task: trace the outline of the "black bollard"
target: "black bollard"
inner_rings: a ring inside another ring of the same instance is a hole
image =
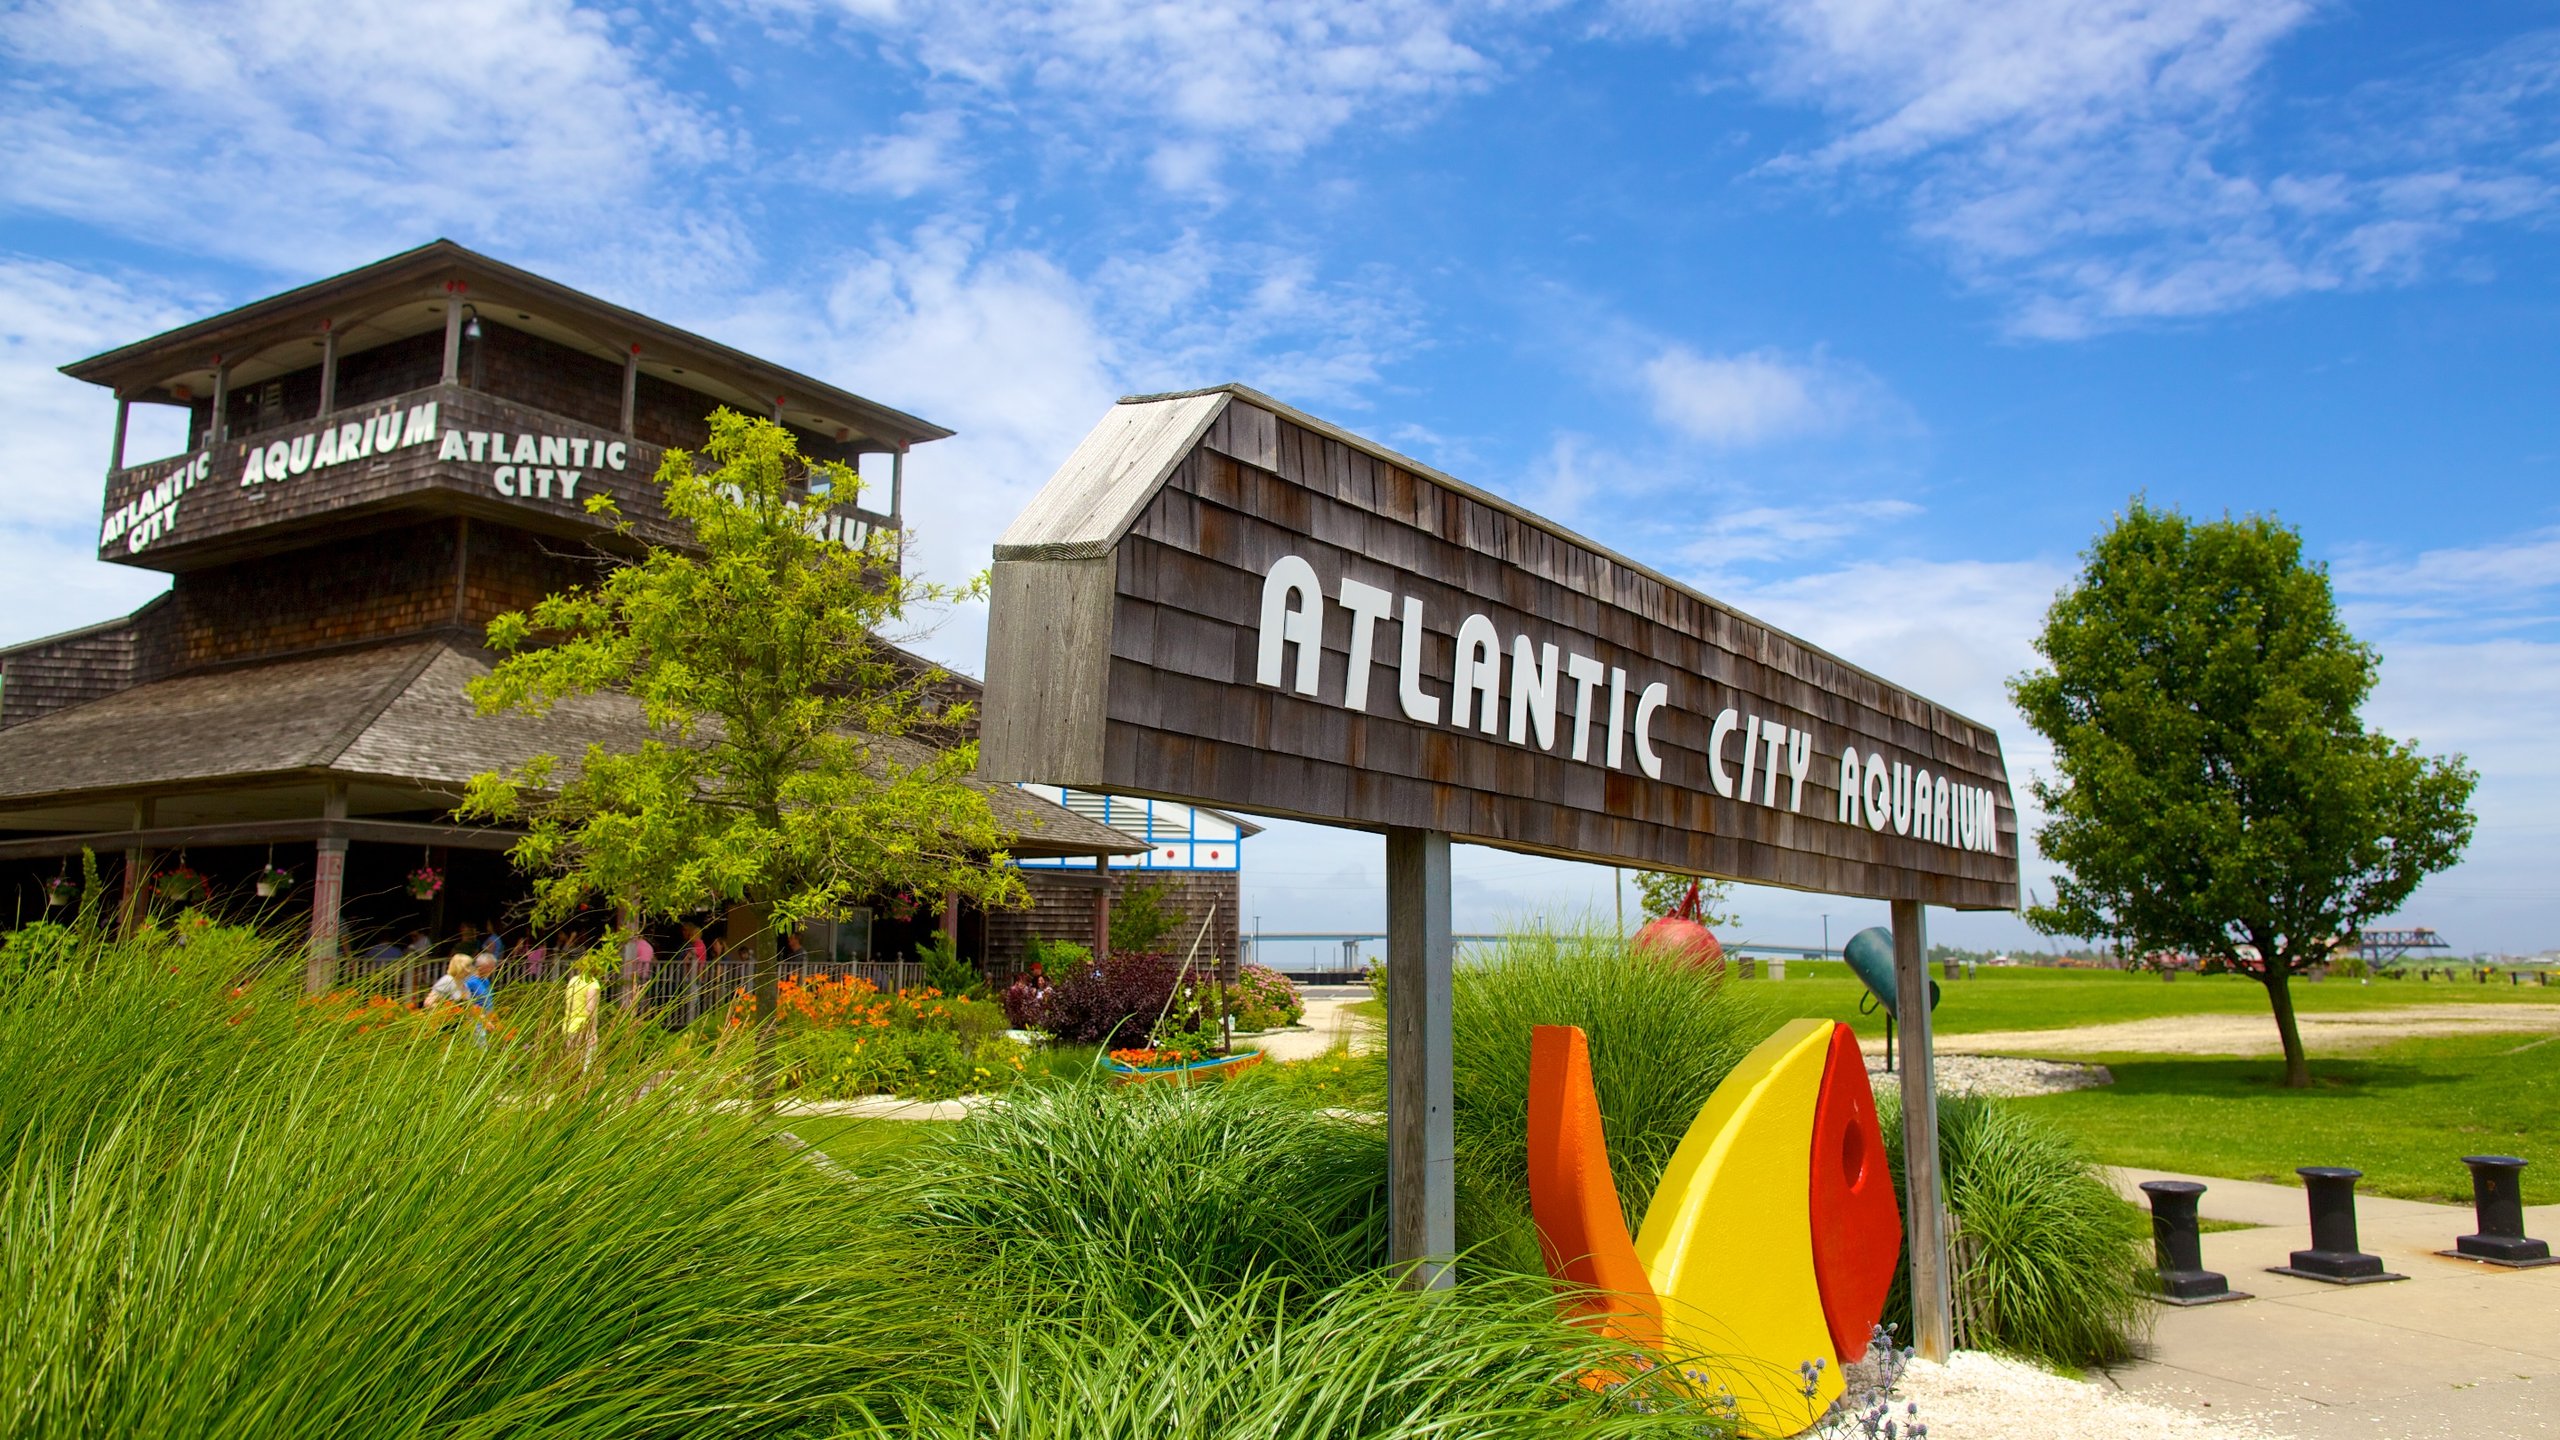
[[[2527,1162],[2514,1157],[2472,1156],[2463,1158],[2472,1173],[2478,1233],[2457,1237],[2455,1249],[2438,1253],[2457,1258],[2478,1260],[2511,1268],[2529,1268],[2560,1263],[2560,1258],[2553,1257],[2546,1241],[2525,1237],[2519,1175]]]
[[[2338,1284],[2359,1284],[2404,1280],[2407,1276],[2385,1272],[2380,1257],[2359,1251],[2355,1208],[2354,1183],[2362,1177],[2359,1170],[2340,1167],[2298,1167],[2308,1193],[2313,1248],[2291,1252],[2290,1265],[2268,1268],[2272,1272]]]
[[[2152,1298],[2177,1306],[2192,1306],[2247,1299],[2251,1296],[2230,1289],[2224,1275],[2203,1269],[2198,1221],[2198,1203],[2207,1186],[2190,1181],[2145,1181],[2139,1186],[2150,1198],[2158,1282]]]

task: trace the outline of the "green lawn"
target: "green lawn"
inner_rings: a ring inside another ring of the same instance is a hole
[[[2533,1162],[2524,1179],[2527,1204],[2560,1201],[2560,1037],[2480,1036],[2412,1038],[2348,1057],[2313,1057],[2314,1088],[2288,1092],[2273,1083],[2275,1070],[2266,1060],[2130,1055],[2100,1056],[2116,1077],[2111,1087],[2017,1102],[2078,1136],[2097,1158],[2110,1163],[2293,1184],[2297,1165],[2346,1165],[2364,1170],[2363,1190],[2408,1198],[2469,1203],[2466,1154],[2510,1154]]]
[[[1973,980],[1941,981],[1941,1000],[1932,1018],[1939,1033],[2062,1028],[2198,1013],[2270,1015],[2265,994],[2257,983],[2244,977],[2183,975],[2165,983],[2156,973],[2004,967],[1978,970]],[[2314,982],[2297,979],[2291,988],[2300,1013],[2355,1011],[2425,1003],[2506,1004],[2560,1004],[2560,986],[2456,983],[2377,979],[2368,985],[2342,979]],[[1793,1015],[1825,1016],[1852,1023],[1862,1035],[1882,1035],[1882,1016],[1857,1014],[1864,987],[1838,962],[1793,962],[1784,982],[1745,982],[1766,986],[1771,999]]]

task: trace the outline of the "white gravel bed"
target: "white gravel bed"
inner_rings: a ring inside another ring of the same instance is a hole
[[[1903,1402],[1915,1403],[1930,1440],[2276,1440],[2283,1434],[2240,1419],[2211,1418],[2141,1400],[2106,1384],[2066,1379],[2024,1362],[1978,1352],[1959,1351],[1944,1365],[1913,1358],[1901,1378],[1893,1408],[1895,1420],[1904,1421]]]
[[[1936,1086],[1941,1093],[1974,1093],[2007,1098],[2022,1098],[2111,1085],[2112,1076],[2105,1066],[2027,1058],[1939,1053],[1935,1058]],[[1899,1085],[1899,1072],[1885,1072],[1880,1054],[1866,1056],[1871,1083],[1881,1091]]]

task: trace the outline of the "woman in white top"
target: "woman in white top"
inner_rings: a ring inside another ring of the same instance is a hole
[[[427,995],[423,1008],[431,1013],[449,1004],[462,1004],[468,1002],[469,994],[466,984],[474,971],[471,957],[457,953],[449,958],[446,973],[435,981]]]

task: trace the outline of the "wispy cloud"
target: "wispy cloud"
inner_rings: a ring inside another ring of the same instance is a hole
[[[2350,621],[2361,628],[2374,625],[2413,626],[2437,621],[2506,629],[2560,624],[2560,527],[2547,527],[2508,539],[2475,546],[2446,547],[2407,555],[2370,543],[2347,548],[2332,566],[2332,577]]]
[[[1906,198],[1914,232],[1940,249],[1964,281],[2004,300],[2010,329],[2023,336],[2066,339],[2124,325],[2209,315],[2307,293],[2407,283],[2426,277],[2467,230],[2554,209],[2551,97],[2560,78],[2560,49],[2545,35],[2326,103],[2299,101],[2288,117],[2309,124],[2283,159],[2263,154],[2270,58],[2328,7],[2304,0],[1857,0],[1625,0],[1621,22],[1682,29],[1713,23],[1745,36],[1752,75],[1767,94],[1816,107],[1835,122],[1826,137],[1773,159],[1763,173],[1798,184],[1879,186]]]
[[[1766,349],[1723,355],[1702,355],[1684,345],[1671,345],[1644,362],[1638,372],[1657,421],[1688,437],[1722,447],[1738,447],[1836,429],[1858,416],[1878,387],[1870,377],[1820,356],[1799,359]]]
[[[428,7],[383,0],[300,0],[209,8],[161,0],[41,0],[0,17],[0,49],[10,75],[0,113],[0,146],[17,159],[0,174],[0,203],[96,224],[113,232],[273,267],[321,270],[379,254],[384,221],[395,219],[412,242],[452,228],[491,238],[551,242],[576,232],[592,247],[606,216],[633,213],[665,165],[714,159],[729,141],[720,121],[657,82],[599,13],[562,0],[464,0]],[[682,226],[693,246],[740,244],[695,222]]]
[[[1040,107],[1075,125],[1093,151],[1136,159],[1158,185],[1178,192],[1213,193],[1229,156],[1289,157],[1329,138],[1356,120],[1384,121],[1427,112],[1432,103],[1489,85],[1500,71],[1495,61],[1458,33],[1468,7],[1431,0],[1286,0],[1268,5],[1229,0],[1173,5],[1147,0],[914,0],[904,4],[849,3],[844,18],[865,33],[887,37],[932,76],[967,87],[1008,107]]]

